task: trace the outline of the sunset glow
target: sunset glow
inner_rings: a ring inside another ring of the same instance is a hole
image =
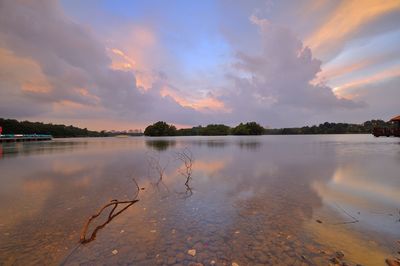
[[[399,107],[374,100],[376,91],[388,98],[398,98],[400,91],[392,88],[400,86],[400,2],[396,0],[334,1],[308,0],[292,2],[286,1],[230,2],[226,1],[174,2],[85,1],[49,0],[38,3],[23,1],[4,1],[0,13],[0,112],[2,117],[40,121],[74,121],[89,128],[99,130],[107,128],[138,128],[156,121],[164,120],[177,125],[193,125],[215,123],[236,124],[243,121],[256,121],[265,126],[283,127],[334,121],[339,117],[346,117],[346,122],[360,123],[374,117],[388,120]]]

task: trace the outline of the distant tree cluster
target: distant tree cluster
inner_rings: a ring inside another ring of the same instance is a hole
[[[222,124],[211,124],[204,127],[199,126],[196,130],[199,135],[213,136],[224,135],[229,135],[230,131],[230,127]]]
[[[234,135],[261,135],[265,133],[265,128],[255,122],[249,122],[245,124],[241,123],[237,126],[231,129],[231,134]]]
[[[170,125],[165,122],[161,121],[160,121],[156,123],[145,128],[144,135],[149,136],[176,136],[177,134],[177,130],[175,126],[174,125]]]
[[[0,125],[3,131],[2,134],[47,134],[51,135],[56,138],[61,137],[96,137],[107,136],[107,133],[103,131],[104,132],[91,131],[86,128],[83,129],[78,127],[62,125],[41,123],[41,122],[18,121],[13,119],[6,119],[0,118]]]
[[[317,126],[315,125],[310,127],[308,126],[294,128],[266,129],[265,134],[270,135],[285,135],[308,134],[367,134],[371,133],[374,127],[393,127],[392,123],[381,120],[370,120],[372,121],[367,121],[362,124],[337,123],[332,123],[326,122]]]
[[[263,134],[265,129],[261,126],[255,122],[250,122],[245,124],[241,124],[236,127],[232,128],[226,125],[220,124],[211,124],[204,127],[200,126],[190,128],[186,128],[177,130],[175,126],[167,124],[166,122],[160,121],[156,123],[147,127],[144,132],[144,135],[149,136],[193,136],[197,135],[210,136],[237,135],[259,135]]]
[[[381,120],[371,120],[361,124],[337,123],[332,123],[326,122],[319,125],[290,128],[266,129],[257,123],[255,122],[241,123],[235,127],[232,128],[222,124],[211,124],[204,127],[202,126],[198,126],[190,128],[185,128],[177,130],[175,126],[167,124],[166,122],[161,121],[147,127],[144,133],[147,136],[187,136],[206,135],[210,136],[229,135],[285,135],[308,134],[367,134],[371,133],[374,127],[393,127],[392,123]]]

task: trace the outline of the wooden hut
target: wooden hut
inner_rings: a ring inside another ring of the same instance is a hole
[[[398,116],[396,116],[389,120],[389,122],[393,125],[391,125],[387,127],[377,127],[373,129],[373,135],[376,137],[384,136],[389,137],[393,136],[396,137],[400,137],[400,115]]]
[[[395,123],[397,129],[400,129],[400,115],[395,117],[394,117],[389,121]]]

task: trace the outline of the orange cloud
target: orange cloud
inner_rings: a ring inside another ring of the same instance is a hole
[[[56,111],[61,108],[63,108],[72,109],[70,110],[85,108],[86,106],[80,103],[68,100],[61,100],[61,101],[54,103],[53,106]]]
[[[83,104],[81,103],[69,100],[60,100],[62,101],[55,102],[52,104],[53,110],[53,112],[60,113],[65,115],[70,114],[76,115],[77,111],[81,112],[85,111],[86,112],[98,112],[104,109],[103,108],[103,107],[96,105],[97,106]]]
[[[136,72],[135,74],[136,80],[136,84],[138,88],[142,88],[145,90],[147,90],[151,88],[156,78],[154,76],[147,72],[143,73],[144,72]]]
[[[76,88],[75,90],[79,95],[91,100],[92,102],[96,104],[100,103],[100,101],[101,101],[99,97],[90,93],[87,89],[83,88]]]
[[[0,71],[2,74],[2,81],[9,83],[17,84],[23,92],[38,93],[46,93],[51,92],[52,88],[44,74],[42,72],[41,68],[38,63],[33,60],[29,58],[21,57],[17,56],[11,51],[0,47]]]
[[[318,73],[316,77],[311,83],[314,84],[319,84],[337,77],[348,74],[354,71],[359,70],[369,65],[370,65],[371,61],[372,60],[367,59],[347,65],[343,66],[330,67],[323,69],[322,70],[322,71]]]
[[[24,82],[21,86],[22,91],[26,92],[35,93],[47,93],[51,92],[52,89],[50,85],[46,82],[42,82],[38,83],[39,82],[35,82],[27,81],[29,82]]]
[[[114,69],[123,70],[131,70],[136,64],[136,62],[120,50],[116,48],[111,48],[113,49],[110,49],[112,53],[118,56],[120,60],[113,60],[112,63],[111,67]]]
[[[226,108],[223,102],[213,97],[206,97],[198,99],[189,99],[184,97],[180,95],[175,91],[172,90],[165,86],[164,86],[161,91],[161,96],[165,97],[168,96],[172,98],[179,104],[184,107],[189,107],[199,111],[212,110],[228,112],[231,111],[227,108]]]
[[[344,40],[349,35],[357,30],[360,26],[364,25],[370,21],[391,11],[400,9],[400,1],[396,0],[388,0],[384,1],[376,0],[366,0],[362,1],[350,0],[342,2],[324,24],[308,37],[305,43],[316,53],[324,53],[328,51],[333,47]]]
[[[332,88],[336,95],[337,94],[341,95],[340,94],[344,93],[345,90],[351,88],[358,87],[381,81],[387,79],[395,77],[400,76],[400,67],[395,67],[397,68],[390,69],[383,71],[371,76],[364,78],[352,81],[348,83]]]
[[[112,61],[111,68],[116,70],[131,71],[135,74],[136,82],[136,84],[139,89],[141,88],[145,90],[149,89],[152,86],[154,79],[151,75],[142,71],[138,71],[138,67],[136,61],[130,57],[120,50],[115,48],[111,48],[113,49],[110,49],[113,54],[117,56],[118,57],[112,57]]]
[[[152,58],[159,57],[157,44],[158,44],[156,35],[149,27],[143,26],[133,26],[130,30],[128,34],[124,35],[122,43],[120,46],[124,47],[123,49],[115,48],[108,49],[112,60],[111,68],[114,69],[126,71],[131,71],[135,74],[136,84],[139,89],[147,90],[151,88],[156,78],[152,71],[153,67],[153,62],[158,62]]]
[[[136,84],[138,88],[142,88],[145,90],[151,88],[154,81],[154,77],[147,71],[140,70],[140,68],[135,60],[130,56],[129,56],[121,50],[116,48],[109,49],[113,55],[112,60],[111,68],[113,69],[127,71],[132,71],[135,75],[136,80]]]
[[[125,55],[121,50],[114,48],[111,49],[111,50],[114,54],[124,57]]]

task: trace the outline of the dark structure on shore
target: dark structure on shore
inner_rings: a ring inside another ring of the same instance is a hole
[[[392,137],[392,136],[396,137],[400,137],[400,115],[395,117],[393,117],[389,122],[392,124],[388,127],[375,127],[373,130],[373,135],[376,137],[384,136],[388,137]]]
[[[39,134],[2,134],[2,131],[3,129],[0,125],[0,143],[5,142],[11,142],[30,141],[37,141],[52,140],[52,136],[51,135]]]

